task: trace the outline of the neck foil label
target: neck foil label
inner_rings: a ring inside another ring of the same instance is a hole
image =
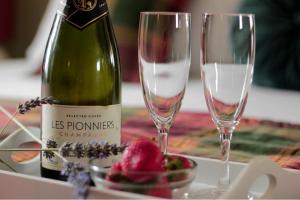
[[[77,28],[82,30],[90,24],[94,22],[98,19],[108,14],[108,9],[107,4],[105,0],[61,0],[58,11],[62,14],[64,15],[64,19],[69,23],[76,27]]]

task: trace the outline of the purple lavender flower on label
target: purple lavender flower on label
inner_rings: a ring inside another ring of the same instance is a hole
[[[55,155],[53,151],[45,151],[44,150],[43,155],[46,159],[51,160]],[[57,148],[57,143],[53,140],[47,140],[46,147],[49,148]]]
[[[125,150],[126,146],[127,145],[121,145],[119,146],[115,144],[110,144],[106,142],[104,144],[102,141],[98,142],[92,141],[93,142],[84,143],[74,142],[76,143],[69,142],[65,142],[60,149],[60,154],[64,157],[88,158],[93,159],[103,159],[113,155],[117,155],[121,153]]]

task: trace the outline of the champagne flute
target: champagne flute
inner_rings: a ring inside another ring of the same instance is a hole
[[[177,112],[179,111],[184,94],[186,85],[188,79],[191,60],[191,46],[190,42],[191,28],[191,18],[189,13],[167,12],[141,12],[140,16],[138,53],[139,59],[139,67],[140,81],[142,86],[144,99],[147,109],[158,130],[159,135],[158,140],[161,151],[165,154],[167,153],[168,139],[169,130]]]
[[[232,134],[239,122],[242,116],[247,100],[248,94],[252,81],[255,50],[255,28],[254,15],[248,14],[213,14],[205,13],[203,15],[202,38],[200,55],[201,65],[201,75],[203,82],[205,99],[211,117],[219,132],[223,167],[222,174],[219,180],[217,189],[213,193],[218,195],[225,191],[229,185],[230,181],[229,170],[229,162],[230,145]]]

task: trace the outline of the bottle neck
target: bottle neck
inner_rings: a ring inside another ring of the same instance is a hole
[[[66,21],[71,24],[77,28],[82,30],[92,23],[96,21],[98,19],[106,15],[108,15],[108,9],[107,5],[106,0],[61,0],[59,7],[59,11],[63,16]]]

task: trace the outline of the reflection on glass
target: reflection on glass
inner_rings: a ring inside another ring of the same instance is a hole
[[[191,48],[190,39],[191,23],[190,14],[186,13],[160,12],[142,12],[140,16],[139,39],[139,65],[140,79],[143,90],[143,94],[146,106],[159,132],[159,145],[162,152],[167,153],[167,145],[169,129],[174,119],[176,114],[180,108],[186,85],[188,78],[191,59]]]

